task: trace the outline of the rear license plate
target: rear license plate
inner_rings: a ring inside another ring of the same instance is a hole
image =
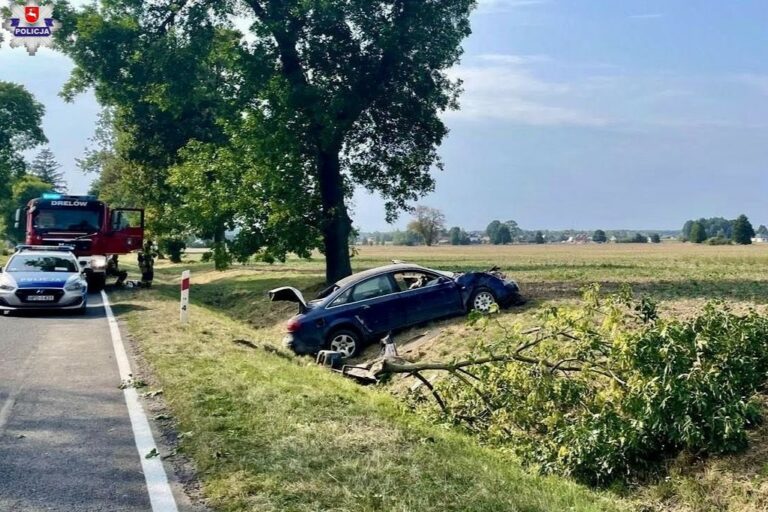
[[[36,302],[47,302],[54,301],[55,297],[52,295],[36,295],[34,296],[30,296],[26,299],[31,302],[33,301]]]

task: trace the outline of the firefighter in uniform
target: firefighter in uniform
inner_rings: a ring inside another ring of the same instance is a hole
[[[157,254],[153,251],[152,242],[147,240],[144,247],[138,254],[138,264],[142,275],[141,280],[141,287],[149,288],[151,287],[154,275],[154,259]]]

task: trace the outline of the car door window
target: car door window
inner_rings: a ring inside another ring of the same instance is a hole
[[[382,275],[370,279],[355,286],[352,292],[352,302],[356,302],[373,298],[389,294],[393,292],[391,281],[388,275]]]
[[[424,272],[418,271],[405,271],[395,273],[393,277],[400,291],[407,291],[432,286],[439,282],[439,276]]]
[[[336,297],[330,305],[331,307],[345,304],[349,302],[351,298],[352,294],[352,290],[353,289],[349,288]]]

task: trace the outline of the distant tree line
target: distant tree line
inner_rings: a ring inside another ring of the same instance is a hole
[[[425,206],[419,206],[413,210],[413,218],[405,230],[382,232],[361,233],[355,237],[354,242],[369,245],[432,245],[436,244],[465,245],[484,243],[496,245],[501,245],[521,243],[526,244],[539,244],[569,242],[583,243],[587,242],[604,243],[610,241],[621,243],[661,243],[661,233],[643,233],[625,230],[606,231],[599,229],[592,233],[576,230],[523,230],[515,220],[501,221],[497,219],[490,222],[484,230],[468,231],[459,226],[446,227],[445,216],[440,210]],[[665,236],[678,235],[677,231],[665,231]]]
[[[683,241],[695,243],[706,243],[715,245],[735,243],[736,244],[747,245],[752,243],[752,238],[759,234],[768,237],[768,229],[762,224],[756,232],[746,215],[742,214],[735,219],[729,220],[721,217],[705,218],[686,221],[681,231],[681,237]]]

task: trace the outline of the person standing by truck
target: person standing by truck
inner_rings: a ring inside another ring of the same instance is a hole
[[[156,257],[156,253],[154,252],[151,240],[148,240],[145,244],[143,248],[138,254],[138,264],[142,274],[141,281],[141,287],[147,288],[151,287],[154,275],[154,258]]]

